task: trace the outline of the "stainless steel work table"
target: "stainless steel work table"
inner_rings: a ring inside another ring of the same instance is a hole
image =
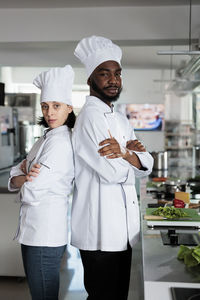
[[[146,220],[143,220],[143,216],[148,203],[152,200],[150,197],[142,198],[141,199],[141,222],[142,244],[143,265],[144,287],[144,294],[145,300],[172,300],[172,297],[170,287],[189,287],[200,288],[200,273],[199,276],[193,272],[188,270],[183,262],[177,259],[177,254],[180,246],[169,246],[163,245],[162,240],[160,233],[160,229],[168,231],[166,228],[156,228],[152,229],[147,227]],[[178,229],[177,232],[181,230],[181,232],[197,232],[200,230],[190,229]]]
[[[0,170],[0,193],[9,193],[7,186],[8,186],[8,182],[10,169],[6,169],[4,170]]]

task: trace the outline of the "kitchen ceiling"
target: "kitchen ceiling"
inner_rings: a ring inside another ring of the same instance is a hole
[[[174,22],[172,27],[174,31],[170,32],[170,39],[162,38],[162,32],[166,32],[166,23],[159,21],[159,28],[151,28],[152,32],[156,32],[160,38],[156,39],[151,36],[144,38],[125,39],[123,36],[121,39],[112,39],[122,47],[123,53],[123,66],[130,68],[143,69],[162,69],[177,68],[182,60],[189,60],[189,56],[157,56],[157,50],[188,50],[188,18],[182,18],[179,14]],[[20,41],[0,42],[0,65],[5,66],[62,66],[66,61],[77,67],[81,66],[78,60],[74,57],[73,52],[77,43],[77,37],[73,40],[63,41]],[[36,9],[71,8],[104,7],[146,7],[148,8],[155,7],[155,11],[158,7],[169,6],[186,6],[186,17],[189,12],[189,0],[114,0],[103,0],[99,1],[91,0],[38,0],[31,1],[23,0],[8,0],[6,1],[0,0],[0,8],[13,11],[16,9]],[[192,30],[199,31],[200,36],[200,23],[199,18],[192,16],[194,25]],[[177,38],[176,26],[183,27],[184,37]],[[144,28],[138,28],[138,32],[141,31],[145,32],[148,27],[148,20],[144,19],[140,24],[144,24]],[[192,5],[200,5],[200,0],[193,0]],[[123,20],[116,20],[116,29]],[[193,41],[198,42],[197,37]],[[142,14],[141,19],[144,18]]]
[[[28,43],[0,43],[0,52],[1,60],[3,60],[5,66],[47,66],[51,67],[56,66],[63,66],[66,62],[70,61],[71,64],[76,67],[82,67],[81,63],[79,62],[73,54],[75,48],[78,42],[30,42]],[[144,69],[169,69],[171,61],[170,60],[170,56],[161,56],[157,55],[157,50],[171,50],[172,48],[168,46],[149,46],[124,46],[122,42],[121,46],[123,54],[122,65],[127,68]],[[188,56],[173,56],[172,61],[172,67],[176,69],[182,60],[189,60]],[[180,46],[174,46],[173,49],[182,49],[187,50],[187,46],[182,45]],[[119,44],[120,44],[120,41],[115,41]]]
[[[188,5],[189,1],[187,0],[103,0],[99,1],[89,0],[53,0],[36,0],[32,1],[22,0],[0,0],[0,8],[53,8],[76,7],[111,7],[116,6],[114,7],[127,6],[165,6]],[[200,0],[193,0],[192,3],[196,5],[200,4]]]

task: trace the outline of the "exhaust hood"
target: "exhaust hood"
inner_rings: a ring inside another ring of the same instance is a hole
[[[200,68],[200,38],[197,44],[193,45],[192,46],[191,30],[191,26],[192,4],[192,0],[188,0],[189,2],[189,48],[188,50],[168,51],[158,51],[157,54],[160,55],[170,55],[172,61],[172,55],[188,55],[192,58],[186,63],[185,60],[176,71],[176,75],[175,80],[171,81],[167,89],[167,90],[174,91],[193,91],[196,87],[200,85],[200,72],[199,74]]]

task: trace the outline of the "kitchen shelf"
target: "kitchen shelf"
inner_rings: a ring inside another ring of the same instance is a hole
[[[192,138],[193,134],[194,133],[183,134],[185,133],[165,133],[165,136],[182,136],[186,137],[191,136]]]
[[[181,122],[173,122],[167,121],[165,124],[165,150],[168,151],[168,166],[174,166],[175,163],[178,166],[182,166],[183,164],[187,167],[191,166],[192,162],[192,152],[194,141],[194,129],[192,124],[188,124]]]
[[[165,149],[168,150],[186,150],[194,148],[191,146],[188,147],[184,146],[186,147],[174,146],[169,146],[171,147],[165,146]]]

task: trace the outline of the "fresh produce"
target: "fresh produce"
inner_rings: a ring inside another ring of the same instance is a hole
[[[180,209],[173,207],[159,207],[159,208],[152,212],[152,214],[158,216],[162,216],[170,219],[182,217],[188,217],[188,214],[184,211],[181,209]]]
[[[187,192],[175,192],[175,199],[181,200],[185,202],[183,203],[190,203],[190,194]]]
[[[167,177],[155,177],[151,179],[153,180],[151,181],[156,182],[165,182],[167,179]]]
[[[174,207],[177,208],[184,208],[185,206],[185,205],[184,201],[178,199],[174,199],[173,202]]]
[[[193,248],[188,247],[183,245],[180,245],[180,248],[177,257],[180,260],[184,260],[184,263],[189,267],[194,267],[200,264],[200,243],[199,245]]]

